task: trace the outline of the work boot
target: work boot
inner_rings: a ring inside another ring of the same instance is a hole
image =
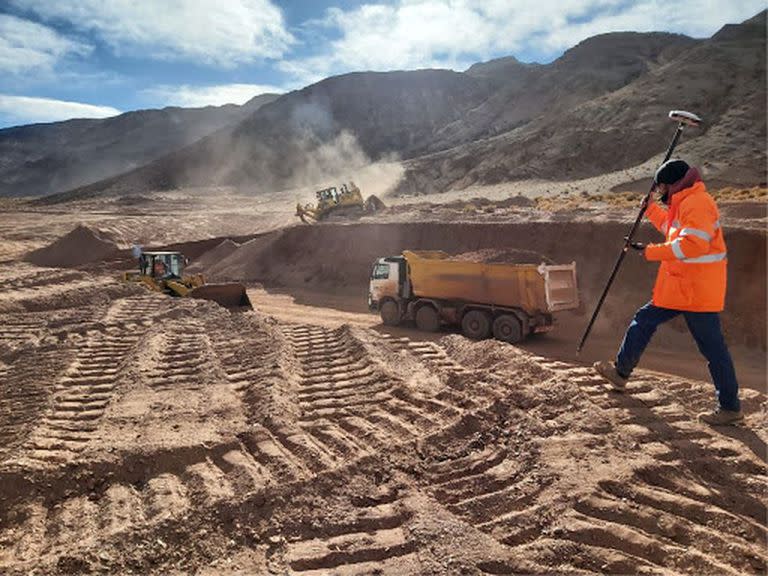
[[[599,361],[592,364],[595,371],[607,380],[611,385],[612,389],[618,392],[622,392],[625,390],[628,379],[621,376],[617,371],[614,364],[608,361]]]
[[[712,426],[721,426],[734,425],[743,421],[744,417],[742,410],[735,411],[718,408],[712,412],[702,413],[698,415],[698,420]]]

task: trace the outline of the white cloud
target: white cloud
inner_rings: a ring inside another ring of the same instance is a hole
[[[668,31],[699,37],[708,37],[726,23],[743,21],[764,8],[764,0],[737,0],[725,3],[714,0],[641,0],[634,2],[619,0],[487,0],[481,2],[467,0],[400,0],[392,4],[365,4],[349,10],[330,8],[322,20],[306,23],[308,30],[318,29],[336,38],[327,44],[327,49],[306,58],[284,60],[279,65],[281,70],[307,84],[332,74],[356,70],[385,70],[433,67],[461,69],[474,62],[508,54],[532,53],[551,59],[580,41],[597,34],[616,31]]]
[[[113,116],[120,114],[119,110],[106,106],[98,106],[82,103],[43,98],[7,95],[0,94],[0,115],[8,123],[12,122],[20,124],[60,121],[75,118],[101,118]]]
[[[98,36],[118,54],[166,60],[185,60],[223,67],[232,67],[257,60],[282,57],[294,40],[286,28],[281,10],[269,0],[227,0],[220,2],[205,0],[114,0],[107,2],[100,0],[13,0],[19,7],[33,11],[46,21],[64,21],[79,30],[91,32]]]
[[[0,14],[0,71],[11,74],[16,74],[28,72],[50,72],[53,68],[57,61],[68,56],[82,56],[91,53],[92,47],[77,41],[63,37],[54,30],[43,25],[5,14]]]
[[[220,106],[226,104],[243,104],[255,96],[266,93],[281,93],[285,90],[274,86],[253,84],[228,84],[226,85],[202,86],[192,86],[188,85],[174,86],[165,85],[152,88],[145,91],[147,95],[158,100],[164,105],[188,107]]]

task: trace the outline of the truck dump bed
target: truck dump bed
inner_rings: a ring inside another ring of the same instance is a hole
[[[541,312],[552,312],[579,307],[575,262],[568,265],[484,263],[454,260],[442,251],[403,251],[409,270],[413,294],[418,297],[481,304],[504,307],[518,307],[532,315]]]

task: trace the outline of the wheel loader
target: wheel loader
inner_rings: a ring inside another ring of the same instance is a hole
[[[339,187],[331,187],[319,190],[315,193],[317,200],[316,206],[310,203],[303,205],[297,201],[296,214],[304,223],[312,224],[327,218],[332,215],[341,215],[360,216],[366,213],[371,213],[385,206],[379,198],[372,196],[364,201],[360,190],[351,180],[348,186],[345,182]]]
[[[142,283],[151,290],[168,294],[177,297],[186,297],[210,300],[230,309],[253,309],[243,284],[237,283],[208,284],[202,274],[190,275],[184,275],[184,268],[188,261],[180,252],[164,251],[141,252],[139,256],[139,272],[124,272],[123,281]]]

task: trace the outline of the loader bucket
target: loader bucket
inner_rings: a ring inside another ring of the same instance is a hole
[[[206,284],[196,288],[189,292],[188,296],[194,298],[204,299],[213,301],[224,307],[231,309],[235,309],[252,310],[252,305],[243,284],[237,283],[223,283],[221,284]]]

